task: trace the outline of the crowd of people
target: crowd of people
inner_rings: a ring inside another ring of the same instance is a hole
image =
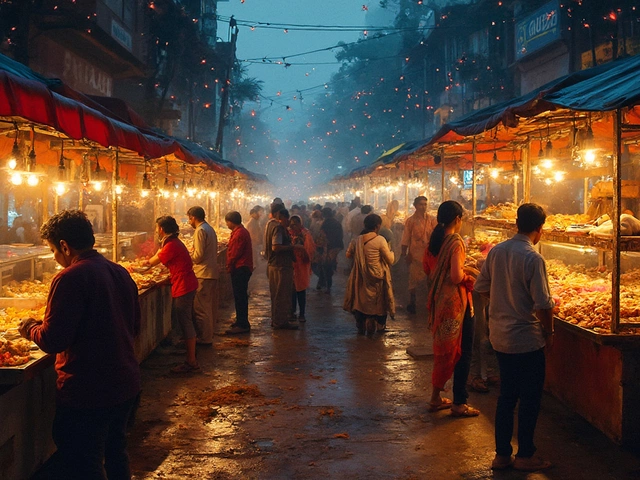
[[[226,269],[231,279],[236,315],[227,335],[250,334],[248,285],[257,265],[265,263],[271,299],[271,326],[278,330],[296,330],[306,319],[307,292],[314,272],[319,279],[315,289],[331,294],[341,250],[349,264],[343,308],[354,315],[357,333],[370,336],[387,331],[387,319],[396,315],[396,300],[393,288],[393,268],[398,256],[404,259],[408,270],[409,297],[405,307],[410,316],[416,315],[417,298],[426,298],[426,322],[432,334],[434,361],[429,412],[448,410],[453,417],[475,417],[481,413],[467,403],[469,386],[479,392],[488,392],[488,373],[492,357],[499,370],[500,391],[495,422],[496,455],[491,468],[532,471],[547,468],[551,464],[535,455],[534,432],[540,406],[545,370],[544,348],[552,345],[554,302],[549,291],[545,262],[534,247],[540,240],[546,215],[538,204],[522,204],[517,213],[518,235],[491,248],[480,271],[467,266],[465,240],[460,236],[465,209],[456,201],[444,201],[438,208],[436,218],[428,213],[428,199],[419,195],[414,201],[415,213],[405,220],[403,229],[397,229],[398,202],[390,202],[383,216],[355,200],[349,208],[292,206],[289,210],[278,197],[271,203],[267,221],[260,206],[252,208],[246,228],[239,211],[228,212],[223,219],[231,232],[227,250]],[[134,338],[140,328],[140,311],[136,286],[125,269],[103,258],[94,248],[93,226],[82,211],[64,211],[50,218],[39,231],[63,269],[53,280],[43,322],[25,318],[19,329],[22,336],[33,341],[45,352],[57,354],[57,407],[53,436],[69,478],[130,478],[125,437],[126,423],[140,394],[140,374],[134,351]],[[193,230],[193,246],[190,251],[179,238],[179,224],[172,216],[160,216],[155,223],[159,250],[145,262],[149,267],[162,263],[170,272],[173,322],[181,327],[186,360],[171,371],[183,375],[199,371],[196,345],[211,345],[216,321],[218,284],[217,236],[200,206],[194,206],[185,213]],[[514,459],[511,443],[516,405],[518,409],[518,451]],[[453,400],[441,395],[452,378]],[[474,350],[474,339],[481,341]]]

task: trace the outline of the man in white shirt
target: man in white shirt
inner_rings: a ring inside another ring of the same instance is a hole
[[[203,207],[195,206],[189,209],[187,213],[189,223],[195,230],[193,237],[193,249],[190,253],[193,263],[193,269],[198,281],[198,287],[194,301],[193,309],[197,335],[197,344],[204,345],[212,345],[214,328],[216,321],[218,305],[218,291],[217,286],[219,275],[219,269],[217,261],[217,251],[218,245],[216,232],[205,220],[205,213]]]

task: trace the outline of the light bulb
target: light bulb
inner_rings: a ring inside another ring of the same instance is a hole
[[[546,169],[549,169],[553,167],[553,161],[549,159],[545,159],[540,162],[540,166]]]
[[[14,158],[10,158],[7,163],[7,167],[12,170],[16,170],[15,169],[17,166],[17,160]]]
[[[93,186],[95,191],[102,191],[103,187],[103,186],[102,182],[93,182]]]
[[[554,173],[554,179],[556,182],[560,182],[564,180],[565,173],[560,171]]]
[[[58,196],[60,196],[66,193],[66,187],[63,182],[59,182],[55,184],[55,191]]]
[[[165,190],[163,190],[162,193],[162,197],[166,199],[167,198],[169,198],[170,194],[170,192]]]
[[[22,184],[23,183],[23,179],[21,174],[16,172],[11,175],[10,180],[12,184],[18,186]]]
[[[115,191],[117,195],[121,195],[123,193],[124,189],[125,188],[121,185],[116,185],[115,190]]]
[[[499,170],[497,168],[493,168],[492,170],[491,168],[490,176],[494,179],[498,178],[499,174]]]
[[[150,192],[150,191],[146,189],[142,189],[144,190],[141,190],[141,197],[143,198],[147,198],[149,196]]]
[[[584,159],[585,163],[590,165],[594,163],[596,159],[596,155],[594,150],[586,150],[584,154]]]
[[[38,185],[39,181],[38,176],[33,174],[32,174],[28,176],[27,180],[27,184],[30,186],[34,186]]]

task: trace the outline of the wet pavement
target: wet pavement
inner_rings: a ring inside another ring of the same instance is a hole
[[[477,418],[452,418],[447,411],[427,413],[432,359],[414,359],[405,353],[409,346],[430,346],[424,311],[410,317],[402,311],[407,286],[398,278],[395,285],[400,310],[395,321],[388,321],[389,332],[368,337],[357,335],[354,319],[341,309],[346,276],[339,270],[332,295],[309,288],[306,321],[297,331],[275,331],[270,328],[268,287],[264,271],[253,274],[250,303],[251,334],[230,336],[222,335],[233,318],[231,304],[221,310],[214,347],[198,347],[198,358],[203,370],[191,375],[170,375],[169,368],[181,362],[183,357],[155,351],[143,364],[143,395],[128,445],[135,479],[343,479],[640,479],[640,457],[624,450],[550,396],[545,395],[536,438],[539,453],[556,466],[544,472],[526,474],[514,471],[493,472],[488,468],[493,457],[493,421],[497,395],[495,388],[488,394],[472,393],[469,402],[483,413]]]

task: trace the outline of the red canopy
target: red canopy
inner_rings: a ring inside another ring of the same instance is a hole
[[[135,152],[139,155],[155,158],[173,154],[178,158],[190,164],[204,163],[211,169],[220,173],[229,172],[228,168],[219,164],[210,156],[204,156],[196,154],[176,140],[147,131],[143,131],[137,127],[109,116],[85,104],[52,91],[42,82],[18,76],[4,70],[0,70],[0,116],[10,117],[15,116],[37,123],[49,126],[75,140],[86,139],[97,143],[105,147],[118,147]]]

